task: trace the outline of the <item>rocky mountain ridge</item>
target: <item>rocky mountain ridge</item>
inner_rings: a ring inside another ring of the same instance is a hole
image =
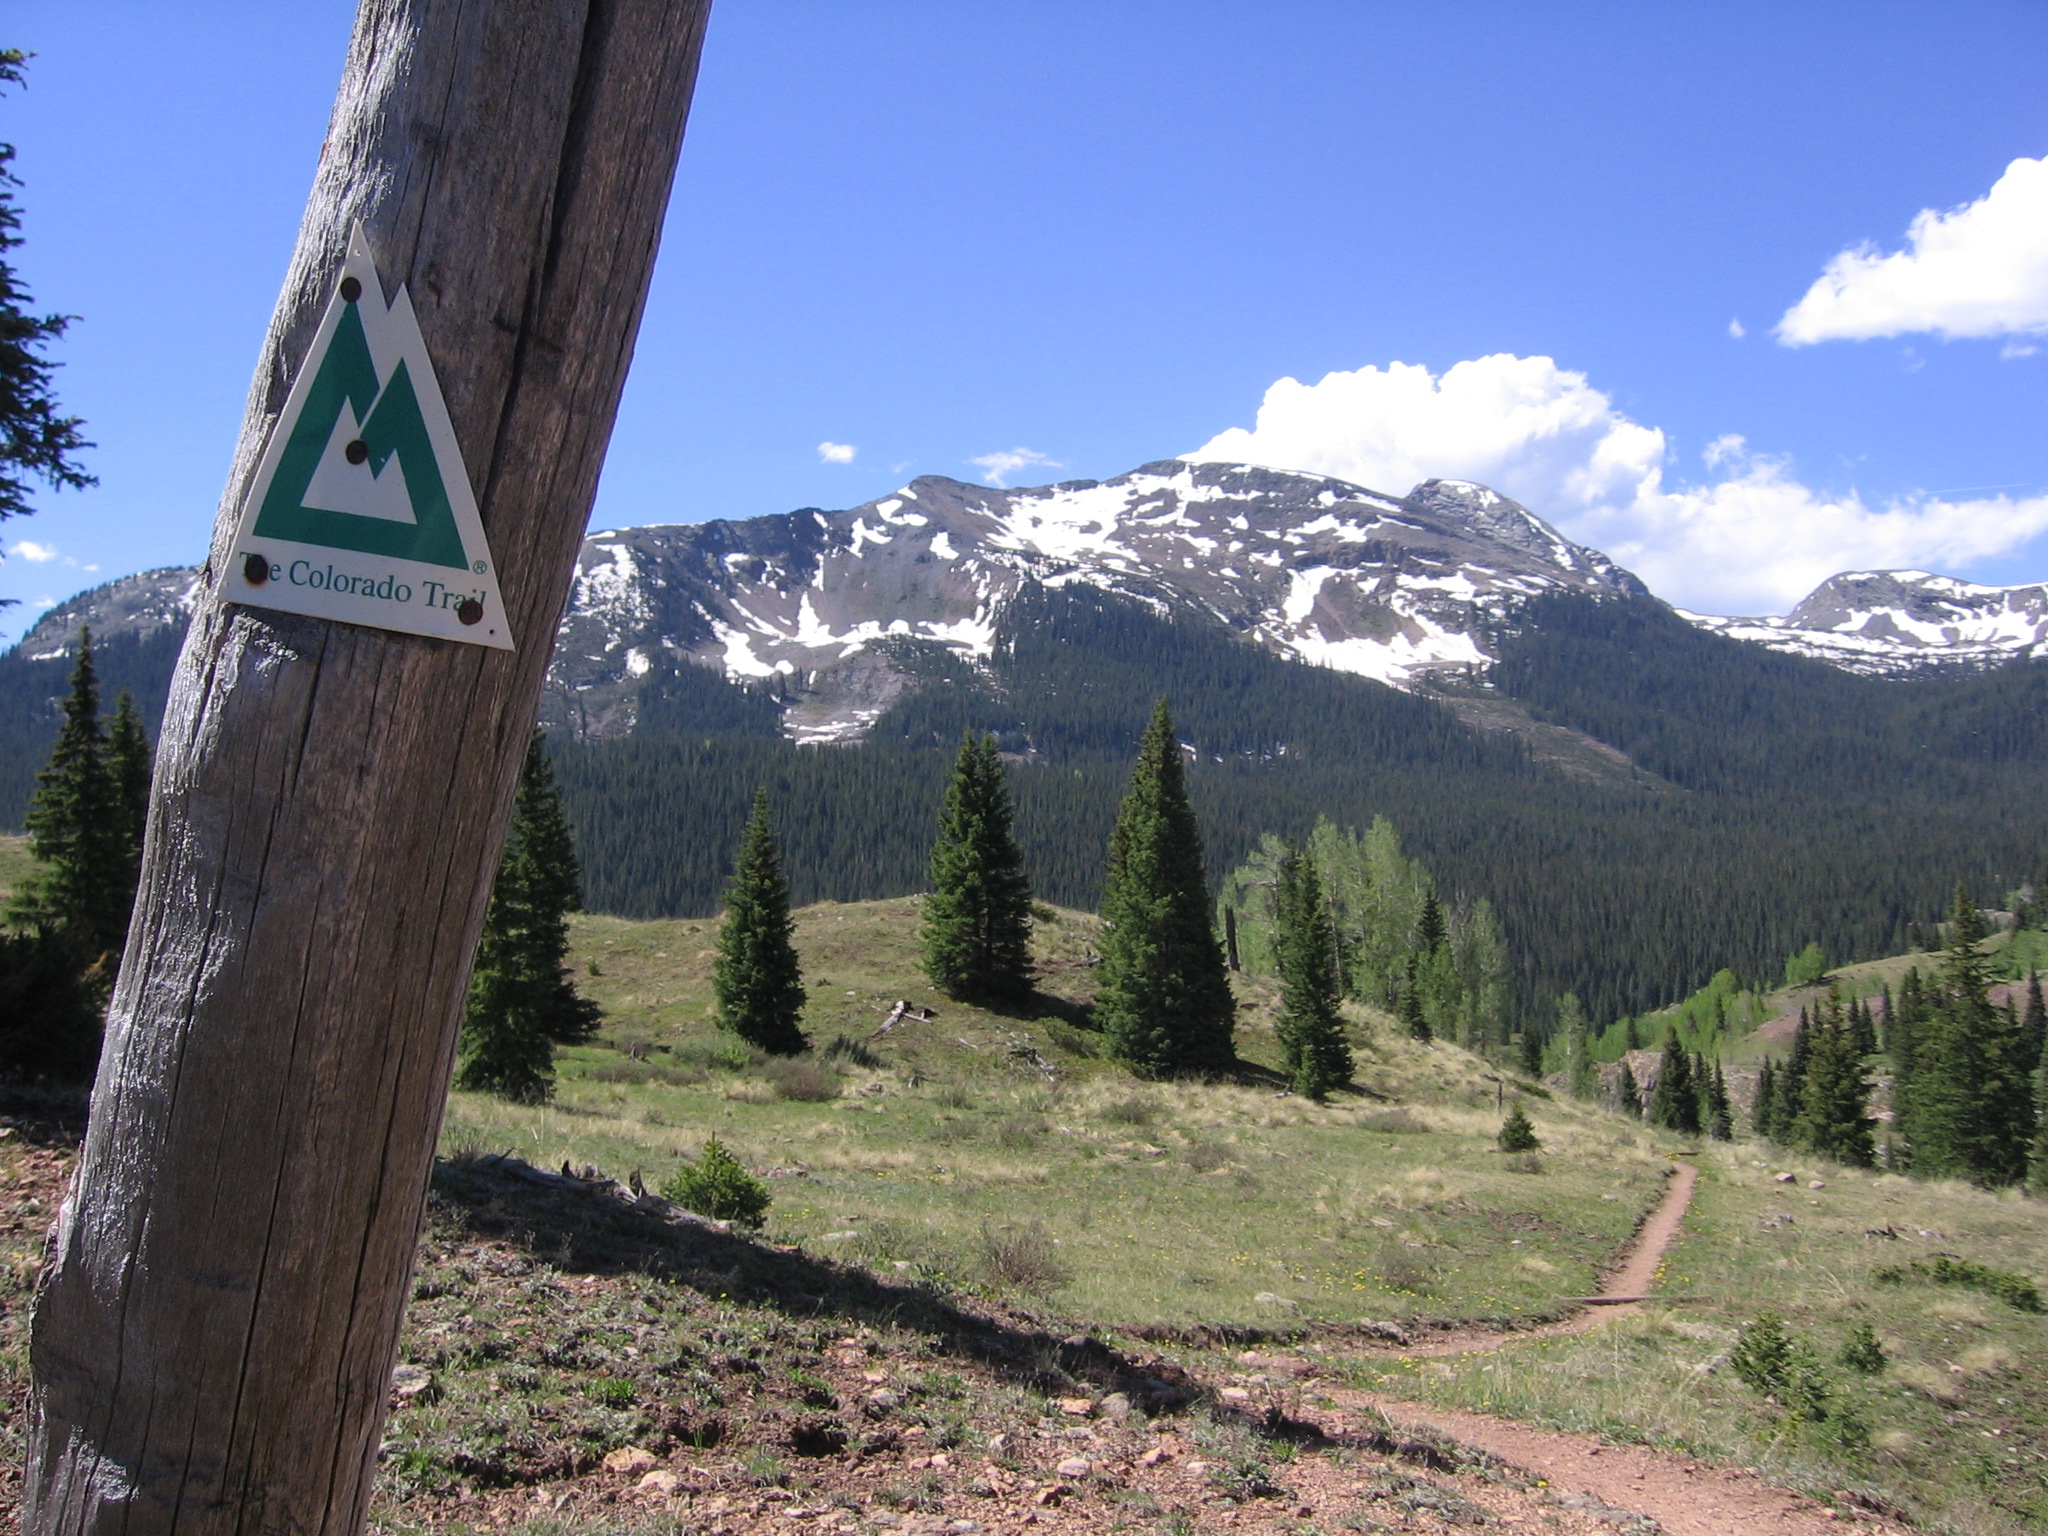
[[[1494,658],[1490,638],[1526,598],[1554,589],[1647,598],[1636,577],[1483,485],[1432,479],[1397,497],[1323,477],[1249,466],[1164,460],[1107,480],[1003,490],[929,475],[854,509],[600,531],[585,539],[542,710],[548,726],[582,739],[631,734],[650,690],[696,666],[764,690],[782,704],[784,729],[799,742],[854,739],[943,655],[971,663],[989,656],[1006,603],[1031,583],[1051,589],[1078,583],[1123,594],[1155,610],[1217,621],[1266,649],[1408,689],[1482,669]],[[1860,572],[1833,577],[1783,619],[1683,615],[1702,628],[1863,673],[1897,673],[1937,662],[1973,666],[2042,653],[2048,641],[2048,588],[1991,588],[1919,572]],[[101,633],[146,633],[183,620],[198,592],[196,572],[188,568],[142,573],[90,591],[47,613],[17,648],[29,660],[62,654],[81,622]]]

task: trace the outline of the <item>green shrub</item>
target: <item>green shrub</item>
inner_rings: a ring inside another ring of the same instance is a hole
[[[982,1228],[979,1260],[984,1278],[995,1288],[1041,1294],[1060,1288],[1072,1277],[1059,1261],[1054,1242],[1038,1223],[1032,1222],[994,1228],[986,1226]]]
[[[2036,1284],[2023,1275],[1994,1269],[1974,1261],[1938,1255],[1933,1259],[1880,1269],[1873,1276],[1874,1283],[1885,1285],[1900,1285],[1912,1280],[1976,1290],[2026,1313],[2041,1314],[2044,1310],[2043,1299]]]
[[[1791,1416],[1817,1423],[1826,1419],[1828,1390],[1811,1350],[1784,1330],[1782,1319],[1767,1311],[1743,1328],[1728,1361],[1733,1372],[1754,1391],[1773,1400]]]
[[[685,1162],[662,1192],[665,1197],[693,1212],[752,1229],[760,1228],[773,1198],[767,1186],[747,1172],[714,1135],[708,1140],[696,1163]]]
[[[1524,1153],[1538,1150],[1541,1144],[1530,1122],[1519,1103],[1511,1108],[1498,1133],[1498,1147],[1504,1153]]]
[[[1844,1367],[1860,1374],[1869,1375],[1879,1374],[1884,1370],[1887,1359],[1871,1324],[1865,1321],[1852,1325],[1839,1357]]]
[[[838,1098],[841,1086],[840,1079],[829,1065],[814,1055],[808,1055],[778,1058],[768,1061],[763,1070],[779,1099],[798,1102],[825,1102]]]

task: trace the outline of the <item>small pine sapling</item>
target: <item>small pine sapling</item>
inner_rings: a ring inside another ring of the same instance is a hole
[[[749,1173],[713,1134],[694,1163],[686,1161],[661,1192],[666,1198],[688,1210],[750,1229],[759,1229],[773,1198],[766,1184]]]
[[[1860,1321],[1851,1327],[1839,1356],[1841,1364],[1848,1369],[1862,1375],[1877,1375],[1882,1373],[1888,1361],[1872,1325],[1867,1321]]]
[[[1501,1126],[1497,1140],[1499,1150],[1505,1153],[1523,1153],[1539,1151],[1541,1144],[1534,1127],[1518,1102],[1509,1111]]]
[[[1817,1422],[1827,1418],[1827,1386],[1811,1350],[1785,1330],[1782,1320],[1774,1313],[1764,1312],[1742,1329],[1728,1363],[1739,1379],[1760,1395],[1769,1398],[1793,1418]]]

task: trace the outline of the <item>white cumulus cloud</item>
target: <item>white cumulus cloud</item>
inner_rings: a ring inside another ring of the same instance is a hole
[[[858,451],[855,445],[836,443],[828,440],[818,444],[817,450],[821,463],[846,464],[853,461]]]
[[[2048,159],[2015,159],[1983,198],[1951,211],[1923,210],[1911,221],[1905,250],[1884,254],[1867,245],[1835,255],[1802,299],[1785,314],[1776,328],[1780,342],[1794,346],[1834,339],[1870,339],[1925,331],[1953,338],[2048,333]]]
[[[1028,468],[1035,466],[1054,468],[1063,467],[1060,463],[1035,450],[1020,447],[1009,450],[996,452],[971,459],[966,462],[983,469],[986,481],[997,487],[1003,487],[1007,479]]]
[[[1498,354],[1455,364],[1438,377],[1422,366],[1397,363],[1330,374],[1314,385],[1284,378],[1268,389],[1252,429],[1231,428],[1185,457],[1197,461],[1246,462],[1322,474],[1399,495],[1426,478],[1468,479],[1491,486],[1636,572],[1661,597],[1697,611],[1746,614],[1781,613],[1826,578],[1845,569],[1957,568],[2017,549],[2048,528],[2048,497],[1951,500],[1922,495],[1871,506],[1854,493],[1830,494],[1802,485],[1782,460],[1754,454],[1739,435],[1725,434],[1705,447],[1706,482],[1666,485],[1675,463],[1664,432],[1628,420],[1583,374],[1561,368],[1550,358]]]
[[[10,553],[33,563],[45,563],[57,558],[59,553],[54,547],[22,539],[11,547]]]

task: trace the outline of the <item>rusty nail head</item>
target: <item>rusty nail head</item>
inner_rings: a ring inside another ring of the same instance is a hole
[[[245,558],[243,572],[245,581],[252,586],[261,586],[267,582],[270,572],[267,558],[258,553],[250,553]]]
[[[351,276],[343,279],[340,285],[340,293],[345,302],[353,304],[358,301],[362,292],[361,284],[355,277]]]
[[[354,439],[347,443],[344,449],[344,455],[349,463],[359,465],[365,463],[370,454],[367,445],[362,439]]]
[[[474,625],[480,621],[483,616],[483,605],[474,598],[469,598],[459,603],[455,610],[458,620],[466,626]]]

